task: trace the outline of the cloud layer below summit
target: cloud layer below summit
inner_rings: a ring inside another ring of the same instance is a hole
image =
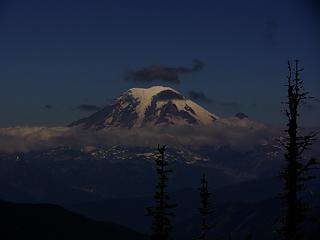
[[[170,147],[179,146],[213,146],[218,147],[228,145],[240,150],[248,150],[258,145],[266,143],[275,135],[275,131],[266,127],[261,124],[253,122],[247,119],[239,119],[234,118],[230,119],[223,119],[216,121],[216,123],[209,127],[189,127],[185,126],[177,127],[160,127],[151,129],[147,128],[134,129],[130,130],[126,129],[110,129],[97,131],[81,130],[77,128],[59,127],[26,127],[4,128],[0,129],[0,152],[6,152],[10,153],[19,152],[24,152],[66,146],[71,147],[98,146],[112,146],[116,145],[139,146],[154,147],[158,144],[165,144]]]

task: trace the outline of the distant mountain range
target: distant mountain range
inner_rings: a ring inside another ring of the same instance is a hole
[[[10,154],[4,153],[0,154],[0,177],[2,188],[0,192],[0,198],[15,201],[28,200],[58,203],[89,201],[95,199],[129,197],[137,197],[151,194],[154,190],[155,180],[154,162],[155,156],[155,149],[146,147],[115,146],[110,148],[101,147],[90,149],[64,147],[17,154]],[[170,178],[172,191],[192,187],[197,187],[199,178],[206,172],[213,187],[219,187],[256,179],[273,176],[279,167],[279,161],[266,153],[274,151],[267,146],[261,146],[249,152],[241,152],[227,146],[216,149],[210,147],[195,148],[191,146],[184,148],[168,148],[167,157],[174,172]]]

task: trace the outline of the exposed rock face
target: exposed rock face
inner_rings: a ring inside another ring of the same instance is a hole
[[[239,113],[235,114],[235,118],[236,117],[240,119],[250,118],[247,116],[247,115],[241,112],[237,112]]]
[[[138,117],[137,113],[135,112],[135,108],[138,104],[137,100],[130,95],[126,95],[120,100],[115,103],[115,104],[107,106],[101,110],[88,117],[72,123],[70,126],[81,126],[84,128],[90,128],[101,129],[109,126],[120,127],[126,127],[130,128],[134,126],[134,124]]]

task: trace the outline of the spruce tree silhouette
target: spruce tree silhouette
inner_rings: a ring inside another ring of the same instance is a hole
[[[150,236],[150,240],[165,240],[169,239],[169,233],[172,228],[171,223],[171,218],[175,216],[175,214],[169,210],[175,208],[178,204],[169,204],[169,195],[166,190],[167,188],[168,177],[166,176],[173,170],[168,169],[168,162],[165,157],[166,146],[158,146],[158,155],[156,159],[157,172],[158,176],[158,183],[156,187],[156,192],[154,195],[154,199],[157,205],[146,208],[147,212],[147,215],[152,217],[152,232]]]
[[[278,231],[281,239],[286,240],[297,240],[302,239],[303,235],[301,231],[301,225],[305,218],[305,213],[308,208],[307,204],[299,194],[306,188],[305,183],[310,180],[316,177],[309,173],[312,170],[317,169],[316,166],[319,163],[313,158],[305,160],[303,156],[306,150],[309,150],[312,143],[315,140],[316,134],[301,135],[298,123],[300,106],[309,98],[309,93],[304,90],[303,82],[300,77],[300,73],[304,70],[299,68],[299,62],[297,59],[293,70],[289,61],[288,64],[287,89],[286,115],[287,121],[286,137],[280,140],[281,143],[285,151],[284,158],[286,165],[282,172],[279,174],[284,184],[284,189],[281,196],[285,204],[285,214],[281,220],[281,225]]]
[[[209,200],[211,193],[209,193],[208,186],[208,182],[206,178],[205,174],[204,174],[201,180],[201,184],[199,189],[201,202],[201,205],[199,209],[199,213],[201,214],[201,231],[200,235],[195,239],[202,240],[206,240],[208,235],[209,230],[213,228],[212,227],[208,222],[208,218],[213,212],[210,208]]]
[[[252,234],[248,233],[250,234],[247,234],[244,238],[244,240],[252,240]]]

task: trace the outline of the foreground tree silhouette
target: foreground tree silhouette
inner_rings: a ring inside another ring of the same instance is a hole
[[[154,199],[156,203],[156,206],[147,207],[147,215],[152,217],[152,233],[150,237],[151,240],[165,240],[169,239],[169,233],[172,228],[171,223],[171,217],[175,217],[175,214],[169,210],[174,208],[178,205],[174,204],[169,204],[169,196],[167,192],[166,193],[168,177],[166,176],[173,170],[168,169],[168,162],[165,157],[166,146],[158,146],[158,155],[156,160],[158,179],[158,183],[156,187],[156,192],[154,195]]]
[[[244,237],[244,240],[252,240],[252,234],[250,233],[248,234]]]
[[[283,240],[295,240],[302,239],[303,236],[300,230],[300,226],[304,219],[305,212],[307,209],[307,205],[301,198],[300,194],[305,188],[305,182],[315,178],[309,171],[315,169],[316,161],[314,158],[306,160],[303,157],[304,152],[309,149],[316,136],[315,134],[301,136],[298,124],[299,110],[304,101],[310,98],[304,89],[300,74],[304,70],[299,68],[299,61],[296,60],[294,69],[293,70],[289,61],[288,63],[287,92],[286,113],[287,121],[286,137],[280,141],[286,151],[284,156],[286,163],[284,170],[279,174],[284,183],[284,190],[281,196],[284,201],[286,208],[285,214],[281,222],[281,226],[278,232]]]
[[[208,182],[205,175],[204,174],[201,180],[201,184],[199,189],[201,202],[201,207],[199,208],[199,212],[201,215],[201,231],[200,236],[195,239],[202,240],[206,240],[209,230],[213,227],[208,224],[208,218],[213,212],[210,208],[209,204],[209,200],[211,193],[209,193],[208,188]]]

